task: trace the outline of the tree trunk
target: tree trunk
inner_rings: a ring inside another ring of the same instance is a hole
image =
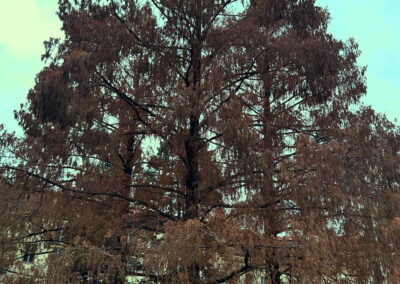
[[[197,202],[198,190],[198,186],[200,181],[199,166],[199,132],[198,128],[199,126],[199,122],[198,118],[193,115],[190,120],[190,124],[189,135],[185,143],[185,146],[187,162],[186,187],[188,191],[188,195],[186,199],[186,209],[185,220],[193,218],[197,218],[198,214],[198,206]]]

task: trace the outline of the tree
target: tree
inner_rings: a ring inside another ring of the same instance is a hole
[[[53,283],[90,280],[123,283],[129,275],[160,283],[223,283],[243,281],[255,283],[257,277],[264,277],[267,283],[369,283],[398,282],[400,277],[398,247],[399,231],[399,131],[385,117],[360,104],[360,98],[365,92],[364,68],[355,64],[359,53],[356,43],[337,41],[327,31],[329,13],[310,0],[255,0],[250,2],[234,0],[155,0],[143,1],[121,0],[59,0],[59,14],[66,37],[63,41],[52,39],[47,43],[43,59],[49,63],[37,76],[36,83],[28,96],[28,102],[16,115],[26,135],[18,140],[4,133],[2,145],[13,157],[2,161],[2,190],[10,205],[4,207],[7,222],[1,223],[8,235],[4,252],[15,257],[18,245],[29,242],[32,236],[50,250],[46,272],[31,277],[44,277]],[[11,261],[0,263],[8,269]]]

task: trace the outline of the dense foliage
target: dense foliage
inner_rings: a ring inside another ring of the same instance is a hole
[[[399,235],[400,231],[399,159],[400,139],[398,129],[383,116],[360,104],[360,97],[366,92],[364,70],[355,63],[359,53],[356,43],[336,40],[327,31],[329,13],[311,0],[253,0],[249,2],[234,0],[59,0],[59,12],[66,40],[50,39],[43,58],[49,64],[37,76],[36,83],[28,96],[28,103],[15,114],[26,134],[20,138],[1,132],[0,269],[15,281],[38,283],[77,283],[81,281],[125,283],[129,276],[139,276],[152,283],[256,283],[262,279],[270,283],[400,283]],[[33,266],[28,272],[18,261],[23,258],[25,245],[38,245],[37,253],[48,253],[45,269]]]

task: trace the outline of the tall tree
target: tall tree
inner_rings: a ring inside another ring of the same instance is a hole
[[[359,99],[365,92],[364,69],[355,63],[359,53],[356,43],[337,41],[326,31],[330,15],[312,0],[254,0],[249,2],[234,0],[154,0],[144,1],[122,0],[59,0],[59,16],[63,24],[65,40],[49,40],[43,59],[49,63],[37,76],[36,83],[28,96],[28,102],[16,115],[26,135],[18,141],[4,134],[2,144],[14,156],[1,161],[6,218],[0,224],[5,228],[8,260],[0,264],[8,270],[20,246],[34,242],[49,250],[46,271],[38,272],[31,277],[44,277],[50,283],[93,280],[124,284],[129,276],[138,276],[157,283],[223,283],[243,281],[254,284],[261,276],[269,283],[368,283],[398,282],[400,277],[397,249],[400,229],[399,203],[399,133],[395,126],[371,109],[360,105]],[[23,198],[18,207],[12,205]]]

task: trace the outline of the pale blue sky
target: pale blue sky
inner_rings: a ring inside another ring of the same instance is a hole
[[[327,8],[331,11],[332,21],[329,29],[337,38],[345,40],[352,36],[359,43],[362,54],[359,61],[360,65],[368,65],[367,77],[368,83],[368,95],[362,100],[367,104],[371,104],[377,110],[384,113],[391,119],[400,116],[400,28],[400,1],[396,0],[317,0],[318,4]],[[44,66],[39,59],[44,50],[42,42],[50,37],[58,37],[62,36],[60,29],[61,24],[55,14],[57,7],[57,0],[0,0],[0,121],[10,130],[17,130],[17,125],[13,118],[13,110],[18,108],[25,100],[28,90],[33,86],[35,75]]]
[[[5,124],[6,128],[10,130],[17,130],[17,124],[14,120],[13,109],[19,109],[20,104],[24,102],[27,94],[29,90],[34,84],[35,75],[40,71],[43,66],[40,57],[44,50],[42,42],[50,37],[59,37],[63,35],[60,31],[61,25],[56,15],[58,1],[54,0],[0,0],[0,124]]]
[[[400,0],[317,0],[316,2],[321,6],[328,7],[332,18],[329,30],[335,37],[344,40],[353,37],[357,42],[362,53],[359,59],[359,65],[368,65],[367,74],[367,95],[362,99],[366,104],[371,105],[378,111],[386,114],[389,119],[393,120],[400,117],[400,19],[399,15],[400,11]]]

